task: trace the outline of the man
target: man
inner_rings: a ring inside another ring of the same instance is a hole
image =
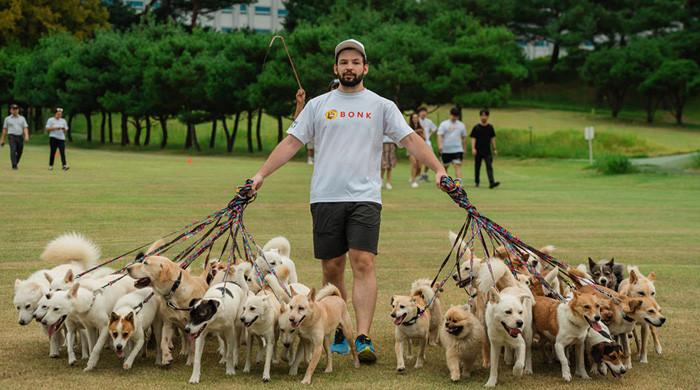
[[[49,134],[50,147],[49,170],[53,170],[54,161],[57,148],[59,150],[62,164],[62,169],[66,172],[69,168],[66,161],[65,152],[65,134],[68,130],[68,124],[62,117],[63,108],[56,108],[54,117],[48,118],[46,125],[46,130]]]
[[[492,125],[488,123],[489,115],[489,110],[483,109],[479,111],[480,118],[480,122],[474,126],[470,134],[472,149],[475,161],[475,186],[479,188],[481,163],[483,160],[486,164],[486,169],[489,182],[489,188],[492,189],[499,186],[501,184],[495,181],[492,167],[493,155],[497,155],[495,135],[495,131]]]
[[[459,108],[453,107],[450,111],[450,118],[442,122],[438,128],[437,132],[438,136],[438,145],[444,167],[447,169],[450,165],[454,166],[456,178],[462,178],[461,166],[462,162],[467,134],[465,125],[459,120],[460,112]]]
[[[431,137],[434,132],[435,134],[437,127],[427,116],[427,108],[423,107],[419,107],[417,112],[419,116],[419,119],[421,126],[424,130],[425,139],[428,146],[432,149]],[[429,167],[424,166],[423,170],[423,174],[420,176],[419,181],[428,182],[428,173]]]
[[[28,142],[29,138],[29,133],[28,124],[25,118],[19,114],[19,106],[11,103],[10,108],[11,115],[5,118],[1,137],[0,138],[0,146],[4,146],[6,139],[9,135],[11,165],[13,170],[17,170],[23,151],[24,142]]]
[[[381,187],[380,168],[383,139],[385,135],[408,149],[411,154],[436,171],[436,184],[446,173],[425,143],[408,125],[398,108],[394,103],[366,89],[362,80],[369,70],[364,45],[351,38],[336,45],[334,71],[341,83],[338,89],[310,100],[299,116],[289,128],[288,135],[275,149],[253,178],[255,189],[261,189],[264,179],[290,160],[302,146],[313,138],[317,149],[312,179],[310,200],[313,225],[314,256],[322,261],[323,284],[331,283],[338,287],[344,299],[348,299],[343,278],[347,253],[353,272],[353,304],[356,315],[358,336],[355,345],[361,361],[368,363],[376,360],[375,349],[369,335],[375,309],[377,293],[375,265],[379,235],[381,203]],[[346,341],[336,331],[336,337],[332,350],[340,352],[350,352]]]

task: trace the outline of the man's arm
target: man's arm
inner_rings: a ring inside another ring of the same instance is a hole
[[[303,109],[305,104],[305,92],[303,89],[299,89],[296,94],[295,98],[296,104],[296,106],[293,118],[296,119]]]
[[[0,138],[0,146],[4,146],[7,133],[8,130],[5,126],[2,130],[2,136]]]
[[[273,173],[291,159],[304,144],[295,137],[291,135],[287,135],[275,148],[253,178],[253,188],[256,190],[260,189],[265,178]]]
[[[427,145],[423,139],[416,133],[413,132],[402,139],[400,144],[408,150],[412,156],[416,157],[419,162],[427,166],[435,172],[436,172],[436,184],[439,188],[442,177],[446,175],[445,167],[440,163],[431,149]],[[438,137],[440,148],[442,148],[442,143],[441,136]]]
[[[29,140],[29,131],[28,127],[24,127],[23,131],[24,135],[24,140],[25,142]]]
[[[491,139],[491,143],[494,156],[495,155],[497,155],[496,142],[496,138],[494,137],[492,138]]]
[[[476,147],[476,138],[471,138],[471,148],[473,156],[476,156],[477,152]]]

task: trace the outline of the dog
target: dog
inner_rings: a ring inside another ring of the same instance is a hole
[[[41,322],[48,326],[48,331],[51,335],[61,328],[69,316],[78,320],[87,330],[91,348],[88,362],[84,370],[89,371],[95,368],[99,360],[102,351],[109,335],[110,314],[119,298],[134,290],[134,280],[128,277],[122,277],[118,274],[99,279],[89,279],[79,282],[75,282],[69,290],[50,293],[47,302],[47,312]],[[69,349],[74,348],[69,337]],[[111,282],[110,286],[102,287]]]
[[[297,349],[301,349],[302,353],[310,359],[310,355],[311,347],[308,342],[299,338],[297,330],[289,320],[289,303],[291,299],[291,289],[293,288],[297,294],[308,295],[311,289],[305,285],[298,283],[288,284],[284,276],[286,267],[282,266],[277,266],[277,278],[272,274],[265,275],[265,280],[267,284],[274,292],[275,296],[280,299],[280,313],[278,317],[278,325],[279,338],[285,350],[284,356],[287,362],[291,365],[296,354]]]
[[[147,335],[151,329],[156,345],[156,355],[155,364],[160,366],[162,357],[160,345],[162,326],[159,314],[162,309],[162,298],[154,293],[152,289],[147,287],[132,292],[122,297],[117,301],[111,314],[108,326],[113,348],[118,358],[124,358],[126,349],[131,349],[123,364],[123,369],[130,370],[138,354],[145,346]]]
[[[432,321],[431,310],[427,306],[427,301],[424,295],[429,295],[429,299],[433,297],[434,293],[429,285],[429,280],[427,285],[421,286],[423,289],[412,289],[411,295],[394,295],[391,300],[392,310],[391,314],[395,327],[395,350],[397,362],[397,371],[402,373],[405,369],[403,347],[406,343],[410,344],[413,339],[419,343],[419,350],[414,367],[417,369],[422,367],[425,359],[425,349],[429,341],[431,334],[431,325]]]
[[[624,364],[625,356],[621,345],[609,338],[602,335],[602,333],[609,335],[610,331],[603,323],[601,326],[603,332],[596,331],[591,328],[588,329],[585,343],[586,349],[586,355],[591,366],[589,373],[592,376],[599,375],[606,376],[609,371],[613,377],[617,379],[621,378],[625,374],[627,370]]]
[[[262,338],[265,349],[265,363],[263,371],[263,382],[270,382],[270,367],[275,352],[278,330],[278,320],[281,313],[281,304],[274,294],[267,290],[263,290],[256,295],[249,291],[240,319],[247,331],[247,347],[246,360],[243,372],[247,373],[250,372],[253,337]]]
[[[13,303],[18,313],[18,323],[23,326],[28,325],[35,317],[34,313],[37,309],[39,300],[50,291],[50,283],[47,279],[46,274],[51,278],[62,278],[69,270],[76,274],[95,265],[100,256],[100,250],[94,243],[79,233],[67,233],[59,236],[48,243],[40,257],[41,262],[50,264],[63,263],[50,269],[44,269],[34,272],[26,279],[15,279]],[[51,333],[55,336],[49,340],[49,356],[55,358],[59,356],[59,349],[62,342],[62,336],[61,332]]]
[[[264,274],[278,266],[283,265],[287,267],[289,271],[289,275],[288,279],[289,283],[296,283],[298,280],[295,264],[290,258],[291,246],[287,238],[280,236],[270,240],[264,245],[262,253],[256,259],[256,264],[259,270]]]
[[[528,345],[532,340],[532,296],[519,287],[509,287],[499,291],[493,287],[489,293],[489,301],[486,308],[486,323],[490,349],[490,375],[485,387],[494,387],[497,383],[501,348],[506,347],[515,351],[515,363],[513,367],[513,376],[521,377],[525,370],[532,373],[531,358]]]
[[[656,275],[653,271],[645,277],[636,266],[628,267],[629,278],[620,283],[619,290],[622,294],[633,297],[650,297],[656,300],[656,291],[655,287]],[[641,343],[637,336],[636,329],[633,333],[639,354],[640,363],[648,363],[647,352],[647,347],[648,334],[651,333],[656,354],[662,355],[662,345],[656,327],[651,327],[645,323],[641,323]]]
[[[202,298],[209,287],[207,282],[208,272],[198,276],[192,275],[189,270],[183,269],[177,264],[164,256],[147,256],[143,261],[129,266],[126,271],[130,277],[136,280],[134,287],[139,288],[152,287],[155,293],[163,297],[165,305],[162,312],[164,323],[161,344],[162,362],[164,366],[171,363],[173,359],[170,349],[175,325],[182,332],[188,321],[189,304],[193,299]],[[191,364],[194,350],[192,343],[188,342],[183,347],[188,356],[187,363]],[[147,254],[162,245],[162,241],[157,241],[148,249]]]
[[[242,326],[239,320],[243,309],[248,292],[247,285],[240,277],[233,281],[212,285],[201,298],[193,298],[190,303],[189,320],[184,329],[190,342],[195,342],[195,351],[192,374],[189,380],[190,385],[199,383],[201,374],[201,361],[207,334],[211,332],[217,332],[222,335],[225,343],[226,375],[235,375],[236,362],[238,361],[239,335],[242,330]]]
[[[604,259],[599,261],[596,264],[589,256],[588,261],[588,272],[592,277],[592,278],[595,283],[617,291],[620,283],[624,278],[624,266],[621,264],[616,264],[613,257],[609,261]]]
[[[599,299],[595,294],[573,290],[573,299],[567,303],[545,297],[535,297],[535,304],[533,309],[535,329],[539,334],[554,342],[555,353],[561,364],[562,376],[566,382],[570,382],[572,378],[569,366],[569,361],[566,355],[565,348],[571,345],[575,345],[576,359],[576,375],[589,380],[585,367],[585,340],[589,327],[598,332],[602,331]]]
[[[469,305],[462,306],[452,306],[446,311],[439,335],[441,344],[445,349],[446,362],[450,373],[450,379],[455,382],[460,380],[462,375],[466,377],[470,377],[472,369],[481,349],[485,332],[481,323],[471,312]]]
[[[347,340],[354,340],[354,332],[350,316],[345,302],[342,298],[339,290],[334,286],[330,284],[322,288],[317,296],[313,287],[308,295],[298,294],[292,287],[291,294],[289,320],[293,328],[297,328],[301,339],[309,341],[312,349],[312,356],[301,384],[310,384],[313,373],[320,359],[322,351],[325,349],[327,360],[326,373],[332,372],[332,357],[330,346],[334,334],[339,325],[344,335]],[[289,372],[290,375],[296,375],[303,356],[303,351],[298,349]],[[354,347],[354,343],[349,342],[355,368],[359,368],[359,360],[358,355]]]

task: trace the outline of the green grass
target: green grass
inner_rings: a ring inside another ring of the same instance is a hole
[[[38,326],[19,327],[11,302],[13,281],[45,266],[37,258],[46,242],[60,233],[73,230],[82,231],[101,245],[105,258],[139,246],[222,207],[232,196],[235,186],[254,173],[263,160],[257,158],[193,157],[190,164],[185,156],[166,153],[137,154],[67,148],[71,171],[46,171],[47,147],[27,146],[19,171],[10,171],[6,148],[1,150],[0,177],[4,228],[0,232],[0,293],[6,309],[0,312],[0,387],[8,389],[65,388],[167,388],[185,386],[192,370],[179,358],[170,369],[155,368],[151,358],[138,360],[131,372],[124,372],[111,351],[105,350],[95,372],[82,373],[83,364],[68,368],[65,358],[49,360],[46,339]],[[661,357],[651,352],[649,365],[636,364],[622,381],[601,379],[564,384],[558,366],[545,364],[539,351],[534,356],[535,376],[515,380],[507,368],[501,368],[501,389],[564,388],[696,388],[699,363],[700,265],[697,261],[700,229],[700,180],[695,176],[643,174],[616,176],[600,175],[579,162],[556,160],[495,160],[495,175],[503,184],[498,190],[468,188],[472,201],[484,213],[535,246],[555,244],[558,258],[576,265],[588,258],[615,257],[618,262],[640,265],[643,272],[656,271],[658,298],[669,321],[660,331],[665,351]],[[389,301],[392,294],[407,291],[413,279],[432,276],[448,250],[447,229],[459,229],[465,214],[430,184],[411,191],[407,184],[408,167],[403,160],[395,173],[394,191],[385,192],[381,236],[377,263],[380,292],[372,335],[378,346],[379,363],[353,370],[348,357],[336,357],[332,375],[317,370],[312,388],[481,388],[489,376],[485,369],[456,385],[450,384],[442,350],[430,347],[426,366],[420,370],[409,369],[405,375],[396,375]],[[308,202],[308,184],[312,168],[296,160],[268,179],[257,201],[246,210],[247,225],[259,243],[281,233],[291,240],[301,281],[318,287],[321,267],[312,257],[311,224]],[[205,354],[201,386],[221,388],[262,387],[260,366],[251,373],[228,377],[216,362],[215,342],[209,342]],[[289,378],[284,367],[273,367],[271,387],[297,387],[301,377]],[[444,299],[451,304],[465,301],[465,293],[448,284]],[[465,172],[471,172],[471,164],[466,164]]]

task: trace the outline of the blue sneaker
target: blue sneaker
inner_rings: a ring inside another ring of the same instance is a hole
[[[350,353],[350,348],[347,340],[339,327],[336,331],[333,344],[331,346],[331,351],[338,354],[342,355],[346,355]]]
[[[360,362],[365,363],[374,363],[377,358],[375,354],[375,349],[373,344],[371,340],[368,336],[360,334],[355,341],[355,346]]]

